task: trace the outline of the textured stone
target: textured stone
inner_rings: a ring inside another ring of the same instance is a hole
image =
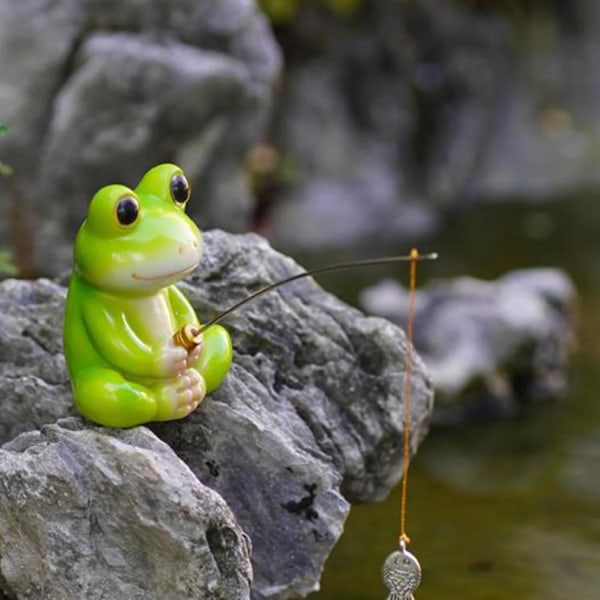
[[[436,413],[439,420],[452,419],[490,411],[513,412],[523,402],[556,398],[564,395],[568,385],[568,354],[574,342],[574,311],[575,291],[572,283],[566,274],[556,269],[541,268],[511,272],[495,281],[489,282],[464,277],[454,280],[434,282],[418,292],[415,317],[415,344],[431,372],[436,388]],[[405,322],[408,305],[408,293],[396,282],[389,280],[363,291],[360,302],[370,312],[397,322]]]
[[[10,279],[0,282],[0,401],[1,408],[0,429],[0,444],[14,437],[19,433],[52,422],[71,411],[70,385],[62,350],[62,314],[66,292],[64,288],[48,280],[27,281]]]
[[[31,213],[37,214],[35,235],[19,242],[26,247],[21,254],[33,252],[37,268],[46,273],[56,274],[69,265],[70,242],[97,188],[112,182],[132,185],[151,165],[170,160],[181,164],[202,196],[192,209],[206,226],[218,224],[235,230],[246,227],[252,206],[242,166],[247,151],[260,137],[271,102],[271,86],[280,69],[280,53],[263,18],[250,0],[183,0],[67,1],[54,3],[43,0],[0,1],[0,122],[9,124],[10,132],[2,143],[2,160],[14,168],[8,196],[14,207],[12,218],[32,233]]]
[[[405,338],[401,330],[385,320],[366,316],[326,293],[313,281],[307,278],[271,292],[229,316],[225,322],[232,335],[235,355],[233,368],[221,388],[209,396],[195,413],[185,420],[153,425],[152,429],[185,461],[201,482],[220,493],[253,543],[254,599],[282,599],[306,595],[317,587],[324,561],[340,535],[351,502],[381,500],[398,481],[402,471]],[[54,283],[6,281],[0,285],[0,300],[10,338],[5,345],[11,349],[0,371],[14,381],[10,394],[1,401],[10,408],[14,386],[23,386],[34,374],[42,388],[50,376],[41,367],[60,358],[60,371],[51,375],[63,386],[54,390],[60,413],[70,402],[62,357],[51,353],[60,349],[60,327],[64,289]],[[181,285],[204,322],[260,287],[300,271],[298,264],[271,249],[263,239],[253,235],[237,236],[216,231],[205,234],[205,256],[196,272]],[[411,423],[413,452],[426,434],[433,405],[433,388],[421,360],[415,356]],[[56,419],[55,404],[40,401],[36,389],[20,398],[23,413],[7,409],[4,434],[8,437],[25,427],[18,420],[36,410],[44,414],[36,420],[29,416],[29,423],[39,424]],[[49,357],[26,360],[32,351],[46,352],[19,334],[32,329],[26,317],[44,325],[42,339],[53,340]],[[19,372],[21,362],[30,366]]]
[[[120,598],[142,599],[208,598],[216,600],[242,600],[250,598],[251,568],[247,543],[230,510],[219,495],[200,483],[171,449],[143,427],[126,430],[113,430],[85,425],[78,419],[68,419],[19,436],[0,450],[0,586],[9,597],[43,600],[57,598],[115,599]]]

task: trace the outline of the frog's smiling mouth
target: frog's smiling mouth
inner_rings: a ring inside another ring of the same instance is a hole
[[[174,277],[178,277],[183,276],[191,272],[198,266],[199,262],[197,262],[190,266],[180,270],[162,274],[153,276],[145,276],[134,273],[132,273],[132,278],[136,280],[152,282],[153,281],[161,281],[166,279],[170,279]]]

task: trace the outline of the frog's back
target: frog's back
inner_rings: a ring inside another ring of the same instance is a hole
[[[73,273],[69,286],[65,309],[63,336],[64,352],[67,365],[71,377],[81,370],[90,367],[107,365],[92,345],[83,318],[83,304],[87,295],[94,292]]]

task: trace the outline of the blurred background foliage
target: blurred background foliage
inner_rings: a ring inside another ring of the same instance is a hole
[[[259,0],[259,5],[272,22],[276,25],[289,22],[296,16],[302,5],[311,2],[317,2],[340,15],[349,15],[356,12],[362,4],[363,0]]]
[[[5,250],[0,250],[0,277],[5,275],[12,276],[16,275],[18,271],[12,260],[11,253]],[[0,161],[0,176],[8,176],[12,174],[12,169]],[[8,132],[8,127],[4,124],[0,123],[0,139]]]
[[[10,276],[14,276],[18,274],[18,270],[14,264],[12,260],[10,252],[3,250],[0,253],[0,278],[4,275]]]
[[[0,161],[0,175],[5,176],[11,175],[13,173],[12,168]],[[8,127],[4,124],[0,123],[0,139],[8,132]]]
[[[319,4],[329,9],[332,13],[342,16],[351,16],[359,13],[365,4],[365,0],[258,0],[258,4],[274,25],[279,25],[288,23],[294,19],[302,8],[310,4]],[[447,0],[457,4],[462,5],[470,10],[507,16],[517,19],[526,18],[536,11],[568,13],[565,0]],[[388,0],[389,2],[404,3],[416,2],[419,0]]]

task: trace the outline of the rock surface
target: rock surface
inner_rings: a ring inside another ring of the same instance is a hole
[[[417,293],[415,320],[415,345],[431,371],[436,390],[436,419],[442,421],[476,415],[489,411],[505,413],[514,411],[519,403],[556,398],[564,395],[568,384],[568,353],[574,342],[574,312],[575,290],[568,276],[561,271],[549,268],[514,271],[492,282],[466,278],[432,283]],[[389,280],[362,292],[361,303],[367,311],[397,322],[405,322],[408,305],[408,293],[396,282]]]
[[[64,301],[66,296],[65,288],[51,281],[42,279],[33,282],[21,280],[7,279],[0,284],[0,445],[24,431],[30,430],[55,421],[71,411],[72,401],[69,381],[62,349],[62,325]]]
[[[69,266],[71,241],[95,190],[112,182],[132,185],[149,167],[168,160],[181,164],[202,195],[192,210],[202,214],[203,225],[219,225],[234,230],[246,227],[252,203],[242,168],[247,150],[259,139],[271,102],[271,89],[280,67],[280,54],[264,19],[250,0],[153,0],[95,1],[65,0],[58,3],[0,0],[0,122],[9,124],[11,130],[2,143],[2,160],[14,168],[14,175],[6,183],[12,208],[11,227],[2,232],[8,237],[18,224],[30,235],[11,244],[24,250],[16,258],[23,263],[22,253],[34,251],[37,269],[53,275]]]
[[[348,501],[371,501],[383,498],[400,478],[402,465],[403,397],[405,339],[401,330],[385,320],[366,316],[328,294],[311,280],[303,280],[271,292],[228,317],[226,323],[234,342],[234,366],[222,387],[206,399],[197,412],[185,420],[151,426],[154,432],[166,441],[204,484],[220,493],[253,543],[254,599],[288,599],[305,595],[317,587],[323,563],[340,534],[349,509]],[[264,240],[254,235],[236,236],[217,231],[205,234],[205,256],[198,270],[181,286],[204,321],[266,284],[301,270],[296,263],[272,250]],[[29,361],[30,352],[46,350],[19,338],[19,332],[32,330],[22,319],[28,315],[37,323],[44,319],[44,337],[55,341],[51,351],[59,349],[61,309],[64,290],[54,283],[4,281],[0,288],[7,326],[12,333],[10,358],[1,367],[5,380],[12,379],[11,396],[2,398],[2,406],[12,403],[12,390],[47,360],[63,360],[59,355]],[[37,394],[23,394],[19,402],[29,409],[6,410],[13,422],[3,420],[7,438],[24,427],[18,420],[36,411],[28,426],[54,421],[59,411],[67,412],[71,397],[66,391],[64,364],[59,362],[53,375],[64,388],[55,390],[57,403],[40,403]],[[415,356],[413,375],[412,446],[413,452],[426,434],[433,405],[433,389],[422,362]],[[27,292],[35,300],[47,295],[49,308],[45,313],[34,300],[27,306],[15,306],[15,299],[27,298]],[[36,383],[43,388],[47,375],[38,372]],[[16,365],[30,364],[21,375]]]
[[[45,600],[57,598],[116,599],[149,599],[202,598],[218,600],[250,599],[251,568],[247,543],[229,508],[218,494],[200,483],[171,449],[143,427],[126,430],[112,430],[86,425],[79,419],[68,419],[19,436],[0,450],[0,586],[9,597]]]

